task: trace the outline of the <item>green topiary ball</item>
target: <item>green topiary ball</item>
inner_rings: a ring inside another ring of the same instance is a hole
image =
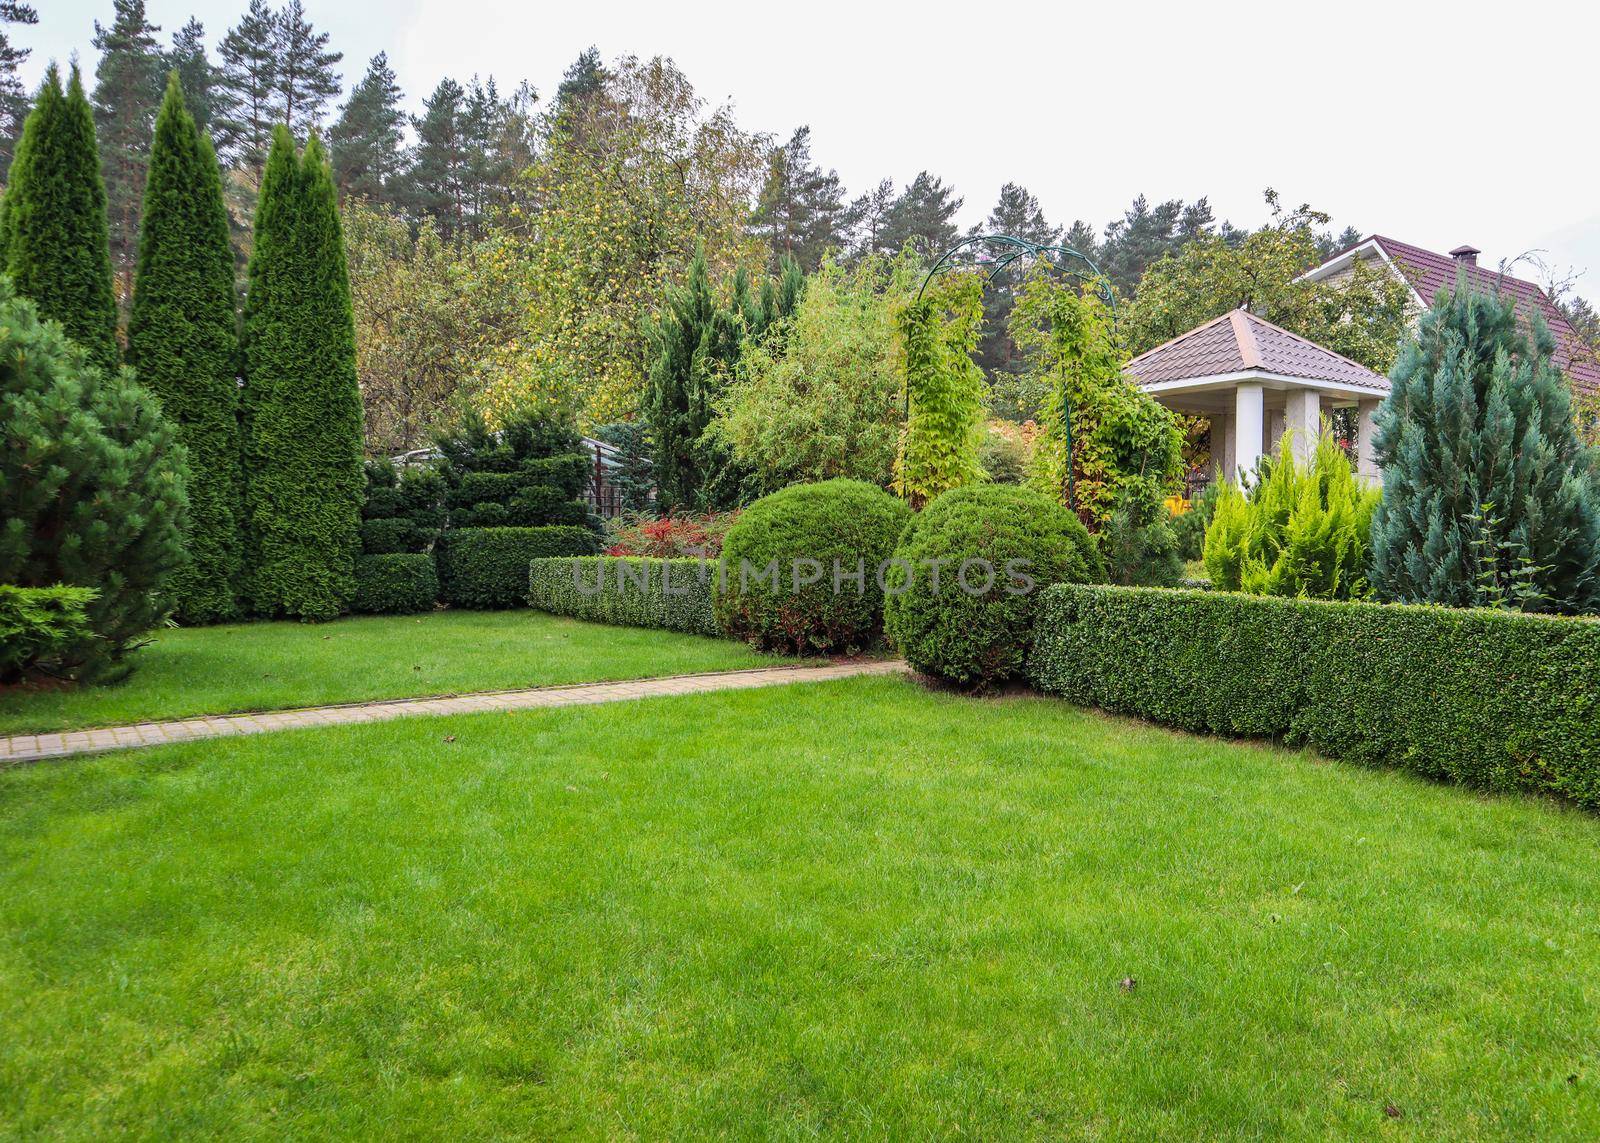
[[[969,687],[999,682],[1021,672],[1032,644],[1034,612],[1039,592],[1048,585],[1066,582],[1102,582],[1105,568],[1092,537],[1073,513],[1031,488],[980,483],[952,490],[935,498],[909,526],[894,554],[895,564],[888,576],[884,626],[891,642],[916,670]]]
[[[717,620],[729,634],[767,649],[800,653],[840,653],[872,645],[882,632],[883,598],[880,571],[912,513],[906,505],[875,486],[856,480],[837,479],[789,487],[751,504],[728,533],[723,544],[723,578],[716,597]]]

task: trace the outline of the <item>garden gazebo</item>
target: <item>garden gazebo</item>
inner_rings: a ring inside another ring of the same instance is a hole
[[[1157,401],[1179,412],[1205,416],[1212,425],[1212,475],[1232,477],[1252,470],[1261,454],[1274,450],[1286,432],[1293,433],[1293,447],[1302,458],[1314,447],[1321,417],[1336,406],[1356,409],[1358,472],[1376,482],[1380,476],[1373,447],[1374,417],[1379,403],[1390,390],[1388,379],[1349,359],[1238,308],[1138,356],[1125,367],[1128,375]]]

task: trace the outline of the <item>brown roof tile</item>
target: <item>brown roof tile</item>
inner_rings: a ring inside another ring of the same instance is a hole
[[[1131,360],[1125,370],[1141,385],[1202,378],[1252,370],[1293,378],[1313,380],[1386,393],[1390,387],[1386,378],[1351,360],[1239,308],[1202,325]]]

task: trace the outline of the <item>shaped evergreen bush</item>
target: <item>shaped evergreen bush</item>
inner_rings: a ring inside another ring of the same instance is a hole
[[[65,338],[58,324],[41,322],[34,304],[15,297],[9,281],[0,276],[0,409],[6,444],[0,451],[0,583],[41,588],[65,585],[95,589],[96,597],[85,609],[96,639],[84,658],[61,666],[75,676],[108,681],[126,672],[125,657],[142,636],[170,613],[170,582],[184,561],[182,536],[187,512],[185,453],[156,399],[135,384],[128,370],[108,377],[88,363],[86,350]]]
[[[355,563],[355,593],[350,604],[353,611],[368,613],[403,613],[430,610],[439,596],[438,576],[431,550],[443,527],[445,482],[441,473],[433,467],[410,468],[400,471],[387,459],[366,462],[366,496],[362,511],[361,532],[363,553]]]
[[[1534,313],[1530,329],[1520,328],[1512,299],[1478,292],[1459,279],[1454,290],[1440,293],[1390,373],[1392,390],[1378,411],[1376,449],[1384,474],[1384,499],[1372,527],[1372,582],[1380,599],[1576,613],[1600,612],[1600,463],[1578,437],[1567,383],[1550,358],[1556,342],[1540,316]]]
[[[106,191],[101,175],[92,110],[75,66],[65,93],[55,65],[50,67],[14,152],[0,215],[0,270],[9,275],[18,295],[34,301],[41,317],[59,322],[69,337],[86,351],[88,361],[110,376],[121,362],[116,336],[117,314],[110,257]]]
[[[565,420],[533,411],[521,412],[493,431],[476,411],[468,410],[455,428],[439,437],[449,527],[436,548],[442,596],[451,605],[478,608],[516,607],[526,604],[530,561],[539,557],[597,555],[603,526],[581,498],[593,463],[575,427]]]
[[[1382,493],[1358,477],[1332,435],[1324,432],[1308,465],[1301,464],[1293,454],[1290,439],[1283,440],[1277,455],[1259,469],[1255,485],[1246,493],[1230,482],[1220,493],[1205,539],[1204,559],[1209,579],[1216,589],[1254,594],[1331,599],[1361,599],[1370,594],[1367,571],[1372,519]]]
[[[799,653],[837,653],[868,647],[879,639],[883,622],[883,593],[878,574],[911,514],[907,505],[877,487],[860,481],[839,479],[788,487],[748,506],[724,539],[722,552],[726,571],[715,602],[718,619],[729,635],[767,649]]]
[[[1106,571],[1093,539],[1074,513],[1032,488],[978,483],[938,495],[911,523],[894,551],[895,565],[889,573],[884,627],[891,642],[917,670],[963,686],[975,687],[1005,681],[1021,671],[1031,648],[1034,611],[1040,590],[1052,584],[1104,581]]]
[[[316,620],[332,618],[345,609],[354,591],[354,561],[360,549],[359,517],[363,500],[362,409],[355,367],[354,329],[344,247],[331,176],[321,147],[314,136],[299,159],[287,129],[277,129],[262,178],[243,327],[244,390],[242,395],[245,485],[247,596],[257,614]]]
[[[0,682],[13,682],[30,673],[58,671],[63,665],[84,661],[91,653],[94,636],[87,612],[97,593],[91,588],[55,586],[31,588],[0,584]]]
[[[235,616],[241,564],[242,481],[238,427],[238,366],[233,257],[219,165],[209,141],[197,130],[174,72],[157,118],[140,228],[138,262],[128,334],[128,357],[141,385],[159,397],[188,452],[190,514],[185,543],[189,560],[172,585],[179,618],[189,623],[217,622]]]

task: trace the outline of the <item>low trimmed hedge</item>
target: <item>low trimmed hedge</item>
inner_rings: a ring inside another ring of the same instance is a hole
[[[718,563],[692,559],[602,557],[534,559],[530,564],[528,598],[531,607],[555,614],[616,625],[670,630],[698,635],[723,636],[713,606]]]
[[[403,614],[431,611],[439,594],[439,582],[433,557],[422,553],[366,554],[357,558],[355,566],[356,589],[350,605],[353,612],[370,614]]]
[[[1495,611],[1288,599],[1215,592],[1063,585],[1043,593],[1028,674],[1035,686],[1074,701],[1194,731],[1278,738],[1356,763],[1400,766],[1434,778],[1500,791],[1521,790],[1555,795],[1591,809],[1600,809],[1600,622]]]
[[[435,549],[442,598],[454,607],[493,609],[519,607],[526,604],[530,561],[541,557],[595,555],[600,544],[597,534],[587,528],[571,526],[460,528],[445,532]]]

